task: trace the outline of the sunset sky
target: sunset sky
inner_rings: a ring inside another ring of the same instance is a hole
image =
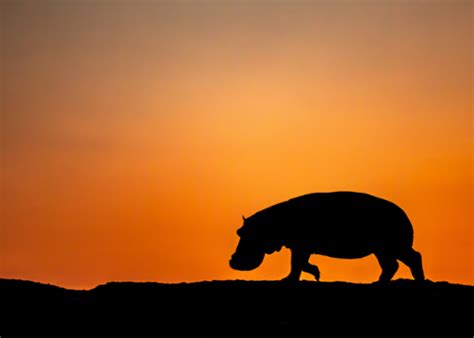
[[[112,280],[178,282],[220,279],[280,279],[289,273],[289,250],[268,256],[260,268],[251,272],[232,271],[227,263],[239,240],[235,232],[241,225],[241,215],[249,216],[270,205],[309,192],[347,190],[367,192],[395,202],[405,210],[415,227],[415,248],[423,254],[426,278],[474,285],[473,182],[473,1],[249,1],[1,1],[0,89],[1,129],[0,278],[28,279],[73,288],[88,288]],[[315,256],[310,260],[320,267],[322,281],[373,282],[381,271],[374,256],[354,261]],[[402,264],[396,278],[412,278]]]

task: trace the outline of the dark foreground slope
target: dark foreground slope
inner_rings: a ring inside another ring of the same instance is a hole
[[[17,336],[24,331],[35,332],[35,336],[69,335],[67,333],[85,332],[89,336],[94,336],[93,332],[123,332],[132,330],[139,336],[138,332],[148,332],[150,336],[180,336],[191,333],[193,337],[222,336],[257,336],[293,335],[297,332],[306,332],[316,336],[328,329],[335,335],[339,332],[381,333],[380,326],[387,334],[401,327],[415,327],[419,329],[460,331],[472,336],[474,326],[473,321],[474,287],[450,284],[445,282],[427,282],[421,285],[412,281],[398,280],[386,285],[366,284],[301,282],[291,285],[280,282],[217,281],[186,284],[132,283],[125,282],[104,284],[88,291],[77,291],[26,281],[0,279],[0,296],[3,312],[0,327],[2,337]]]

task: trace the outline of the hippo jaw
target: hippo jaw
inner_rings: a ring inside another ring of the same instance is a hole
[[[237,252],[232,255],[232,256],[229,262],[230,267],[235,270],[244,271],[249,271],[255,269],[260,266],[264,259],[265,253],[254,253],[251,255],[244,255]]]

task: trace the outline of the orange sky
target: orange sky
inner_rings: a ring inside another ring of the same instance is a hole
[[[241,214],[248,215],[277,202],[309,192],[344,190],[363,191],[394,201],[406,211],[415,227],[415,248],[423,254],[427,278],[474,285],[473,216],[473,98],[472,33],[473,10],[471,1],[368,1],[300,2],[290,1],[244,1],[224,2],[96,1],[85,2],[5,1],[1,3],[1,182],[0,277],[28,279],[74,288],[88,288],[110,280],[178,282],[217,279],[279,279],[289,272],[289,251],[267,256],[261,268],[248,273],[230,270],[227,262],[238,241],[235,231],[241,224]],[[339,260],[316,256],[311,259],[321,268],[322,280],[375,281],[381,271],[373,256],[360,260]],[[396,277],[411,276],[403,265]]]

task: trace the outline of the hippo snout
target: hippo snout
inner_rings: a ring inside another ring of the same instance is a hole
[[[230,261],[229,259],[229,264],[232,269],[234,269],[234,258],[233,260],[234,256],[235,255],[232,255]]]
[[[236,269],[234,260],[233,259],[232,257],[229,261],[229,264],[232,269]]]
[[[249,256],[240,254],[239,255],[235,254],[234,253],[229,261],[229,264],[232,269],[242,271],[249,271],[254,269],[258,267],[262,262],[265,254],[260,252],[257,256],[257,254]]]

